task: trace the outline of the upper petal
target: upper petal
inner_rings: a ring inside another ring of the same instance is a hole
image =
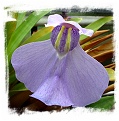
[[[109,79],[108,75],[104,67],[97,61],[86,53],[85,52],[79,45],[73,50],[71,51],[67,54],[67,62],[66,69],[64,73],[65,73],[65,77],[64,79],[66,84],[67,82],[67,87],[66,87],[70,98],[74,105],[75,106],[85,106],[89,104],[93,103],[99,100],[101,97],[105,89],[108,87]]]
[[[54,64],[56,63],[57,59],[56,52],[52,45],[50,40],[46,40],[48,41],[39,42],[35,42],[28,44],[24,45],[20,47],[13,53],[12,57],[11,62],[15,70],[17,79],[25,84],[26,87],[33,92],[37,90],[42,82],[43,81],[48,77],[50,76],[51,69],[53,71]]]
[[[82,28],[82,34],[86,35],[91,37],[93,35],[94,31],[90,29]],[[79,30],[79,32],[80,32],[80,31]]]
[[[53,14],[55,15],[49,15],[48,17],[48,21],[46,25],[45,23],[45,27],[52,26],[54,27],[61,24],[62,23],[66,22],[65,21],[62,16],[58,14]]]
[[[93,30],[89,29],[83,28],[77,23],[73,21],[65,21],[65,23],[68,23],[73,25],[77,28],[79,29],[79,34],[83,34],[88,36],[92,36],[94,32]]]
[[[73,25],[80,30],[82,30],[82,27],[77,23],[73,21],[65,21],[65,23],[68,23]]]
[[[91,35],[95,32],[93,30],[89,29],[82,28],[79,24],[73,21],[65,21],[62,16],[58,14],[53,14],[55,15],[51,15],[48,17],[48,21],[46,25],[45,23],[45,27],[51,26],[56,27],[56,26],[61,24],[64,23],[68,23],[73,25],[77,28],[79,29],[79,33],[82,34],[89,36],[93,36]]]

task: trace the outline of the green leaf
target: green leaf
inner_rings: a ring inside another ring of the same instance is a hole
[[[110,68],[106,68],[107,72],[108,72],[109,78],[110,81],[114,81],[115,79],[115,71],[114,70]]]
[[[78,23],[80,23],[82,20],[82,18],[74,17],[76,18],[72,17],[74,18],[70,18],[70,21],[74,21]]]
[[[6,36],[5,34],[6,38],[6,42],[8,43],[11,37],[11,36],[16,28],[16,21],[8,21],[10,22],[6,22],[5,28],[5,32]]]
[[[17,19],[17,23],[16,28],[18,28],[20,24],[24,21],[26,13],[27,12],[21,12],[23,13],[18,13]]]
[[[92,23],[85,27],[86,29],[90,29],[94,30],[94,32],[98,30],[100,28],[105,24],[112,20],[114,18],[112,17],[105,17],[101,18]],[[86,38],[88,37],[85,35],[81,35],[80,37],[80,41],[81,41]]]
[[[15,85],[10,91],[23,91],[28,90],[23,83],[19,83]]]
[[[8,59],[8,63],[10,61],[12,54],[17,47],[19,46],[23,39],[31,29],[39,20],[40,19],[45,15],[51,11],[49,10],[45,11],[34,12],[30,15],[29,16],[23,23],[22,21],[22,24],[15,30],[10,39],[8,45],[7,49]]]
[[[20,91],[27,91],[28,90],[23,83],[19,83],[17,84],[9,91],[9,95],[10,97],[14,95]]]
[[[96,109],[107,110],[111,110],[115,102],[114,100],[114,96],[107,96],[103,97],[98,101],[87,106],[85,107],[88,107]]]
[[[45,37],[46,35],[47,37],[47,34],[51,33],[51,32],[53,28],[54,27],[46,27],[42,28],[36,32],[30,37],[21,44],[25,44],[30,42],[34,42],[42,40],[41,38]]]
[[[9,75],[9,85],[10,85],[16,81],[17,81],[15,74],[15,72]]]
[[[48,33],[44,36],[40,38],[39,37],[39,41],[42,41],[50,39],[51,35],[51,31],[50,33]]]

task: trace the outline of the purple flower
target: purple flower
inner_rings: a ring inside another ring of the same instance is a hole
[[[25,84],[25,85],[30,91],[35,92],[30,96],[42,101],[43,102],[48,105],[72,106],[74,107],[79,106],[85,106],[94,102],[98,101],[101,97],[104,91],[108,87],[109,78],[107,73],[104,67],[100,63],[90,56],[83,50],[79,44],[79,38],[81,34],[86,34],[84,35],[90,36],[93,34],[93,30],[86,29],[81,27],[78,23],[71,21],[65,21],[60,15],[57,14],[48,16],[48,22],[46,26],[54,26],[50,40],[39,42],[33,42],[22,46],[17,49],[13,54],[11,62],[15,70],[17,79]]]

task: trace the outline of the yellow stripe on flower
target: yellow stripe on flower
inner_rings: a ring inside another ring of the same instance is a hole
[[[71,40],[71,32],[72,28],[70,28],[69,27],[68,32],[67,38],[65,46],[65,51],[69,51],[70,50]]]
[[[65,29],[65,25],[64,27],[63,25],[57,37],[55,44],[55,47],[57,50],[60,44],[60,42],[64,29]]]

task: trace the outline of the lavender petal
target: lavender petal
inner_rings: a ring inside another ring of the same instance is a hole
[[[70,51],[67,55],[67,63],[66,67],[64,80],[67,81],[64,83],[67,83],[65,88],[67,88],[69,96],[74,105],[72,106],[85,106],[89,104],[93,103],[99,100],[101,97],[104,91],[108,86],[109,78],[107,72],[103,66],[97,61],[86,53],[84,51],[78,44],[77,46],[74,50]]]
[[[58,14],[53,14],[55,15],[51,15],[48,17],[48,21],[46,25],[45,23],[45,27],[52,26],[54,27],[61,24],[62,23],[66,22],[65,21],[62,16]]]
[[[94,31],[90,29],[88,29],[82,28],[82,33],[80,34],[83,34],[91,37],[93,35]],[[80,33],[80,31],[78,32]]]
[[[37,90],[42,82],[43,81],[48,77],[50,76],[50,70],[54,71],[52,69],[57,60],[56,52],[52,45],[50,40],[46,40],[48,41],[39,42],[35,42],[28,44],[24,45],[20,47],[13,53],[12,57],[11,62],[15,70],[17,79],[25,84],[26,87],[33,92]]]
[[[74,25],[77,29],[78,27],[79,33],[79,34],[83,34],[88,36],[92,36],[94,32],[93,30],[89,29],[82,28],[79,24],[73,21],[65,21],[65,23],[68,23]]]
[[[68,96],[68,94],[66,88],[64,84],[64,83],[65,82],[58,77],[57,76],[49,78],[43,82],[41,86],[39,86],[38,90],[30,96],[40,100],[46,104],[49,105],[53,105],[68,106],[73,105],[73,104],[70,100]]]
[[[79,45],[74,49],[67,54],[66,56],[61,59],[60,59],[56,56],[56,52],[52,45],[50,40],[47,41],[31,43],[18,48],[13,54],[12,59],[12,64],[15,70],[18,80],[24,83],[27,88],[33,92],[35,92],[31,96],[38,99],[42,101],[48,105],[54,105],[69,106],[71,105],[75,107],[76,106],[85,106],[94,102],[98,101],[101,97],[104,91],[107,87],[108,86],[109,78],[107,73],[103,66],[89,55],[85,53]]]

